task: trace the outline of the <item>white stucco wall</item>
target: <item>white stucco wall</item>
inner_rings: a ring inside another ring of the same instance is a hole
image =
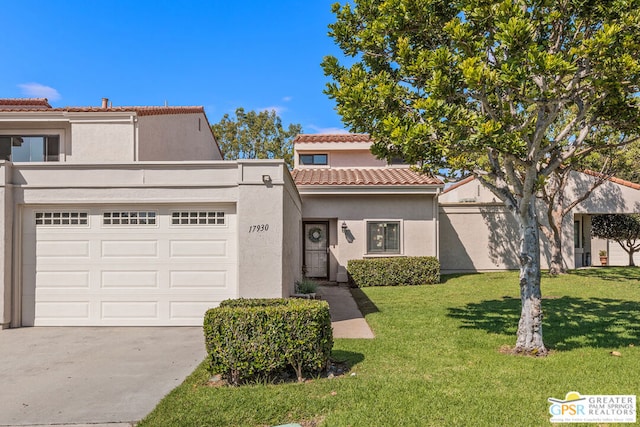
[[[205,116],[201,113],[193,114],[151,115],[138,117],[138,161],[170,161],[193,160],[221,160],[222,157]]]
[[[434,210],[434,195],[361,195],[346,194],[342,195],[309,195],[302,192],[304,221],[329,221],[330,280],[345,282],[347,260],[378,256],[367,253],[367,236],[366,221],[401,221],[401,256],[437,256],[437,216]],[[341,228],[343,222],[347,224],[348,230],[345,234]]]
[[[11,318],[12,290],[11,284],[12,274],[12,245],[13,205],[11,188],[7,188],[7,184],[10,183],[10,167],[6,167],[11,163],[4,161],[0,161],[0,258],[2,261],[0,263],[0,330],[10,326]]]

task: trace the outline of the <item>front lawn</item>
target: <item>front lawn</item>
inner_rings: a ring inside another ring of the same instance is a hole
[[[542,285],[545,315],[544,343],[553,351],[547,358],[517,357],[500,351],[514,344],[520,306],[517,274],[512,272],[443,276],[443,284],[413,287],[365,288],[358,292],[366,307],[366,317],[377,337],[373,340],[336,339],[332,357],[352,364],[350,374],[332,379],[317,379],[303,384],[253,385],[234,388],[206,386],[209,376],[203,363],[186,381],[167,396],[139,426],[269,426],[297,422],[305,426],[549,426],[548,397],[563,399],[569,390],[585,394],[640,394],[640,268],[603,268],[577,271],[560,278],[544,278]],[[621,357],[611,356],[610,351],[621,352]]]

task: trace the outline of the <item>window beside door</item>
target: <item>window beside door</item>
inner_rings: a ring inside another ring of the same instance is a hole
[[[401,254],[400,247],[400,221],[367,221],[367,254]]]

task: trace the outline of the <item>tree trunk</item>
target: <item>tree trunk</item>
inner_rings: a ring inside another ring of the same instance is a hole
[[[518,215],[521,237],[520,270],[520,291],[522,307],[521,316],[518,327],[516,345],[513,352],[519,354],[542,356],[547,355],[547,350],[544,346],[542,332],[542,322],[543,316],[541,302],[540,273],[540,244],[538,223],[534,203],[529,202],[526,207],[522,207]]]
[[[553,209],[549,217],[550,227],[552,232],[550,236],[548,236],[551,246],[551,253],[549,269],[549,275],[556,275],[565,274],[566,272],[564,265],[562,250],[562,223],[563,217],[561,209]]]
[[[634,251],[630,249],[628,252],[629,258],[629,266],[635,266],[634,257]]]

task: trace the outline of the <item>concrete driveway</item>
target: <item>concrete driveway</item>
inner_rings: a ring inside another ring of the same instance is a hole
[[[202,327],[66,327],[38,327],[0,330],[0,425],[83,424],[114,423],[127,423],[138,421],[148,414],[167,393],[182,382],[206,356]]]

